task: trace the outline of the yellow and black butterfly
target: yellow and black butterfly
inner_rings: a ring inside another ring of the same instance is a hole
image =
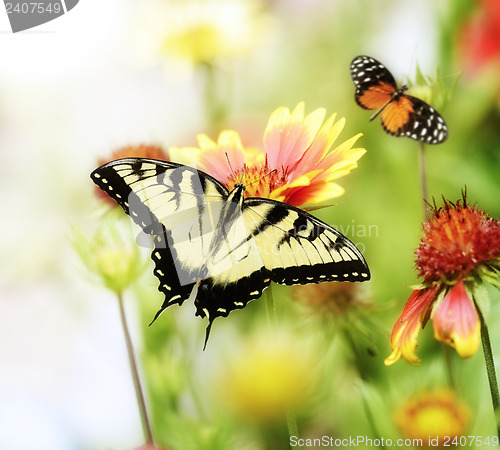
[[[404,136],[428,144],[440,144],[448,138],[448,129],[444,120],[436,110],[423,101],[415,97],[405,94],[409,86],[405,85],[398,89],[395,79],[385,66],[370,56],[357,56],[351,63],[350,70],[352,79],[356,88],[355,95],[356,102],[363,108],[378,111],[369,119],[372,120],[380,114],[383,128],[389,134],[400,137]]]
[[[245,186],[238,183],[231,192],[220,182],[202,171],[177,163],[141,158],[127,158],[113,161],[103,165],[92,172],[91,179],[123,208],[145,233],[152,235],[154,248],[151,256],[155,265],[154,274],[159,280],[159,289],[165,296],[165,300],[153,321],[169,306],[182,303],[190,297],[194,299],[196,315],[210,319],[206,334],[205,345],[214,319],[221,316],[226,317],[232,310],[244,308],[250,300],[259,298],[272,281],[286,285],[316,283],[328,281],[365,281],[370,279],[370,273],[364,258],[354,244],[333,228],[304,211],[284,203],[264,198],[244,198]]]

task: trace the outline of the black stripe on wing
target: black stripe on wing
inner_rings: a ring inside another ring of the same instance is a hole
[[[278,253],[275,257],[277,265],[266,264],[266,268],[270,271],[271,280],[285,285],[316,283],[327,281],[366,281],[370,279],[370,273],[364,258],[355,245],[338,231],[306,212],[296,207],[269,199],[255,198],[249,198],[244,201],[244,208],[249,208],[259,215],[259,205],[265,205],[270,208],[262,218],[262,223],[253,232],[254,237],[265,232],[269,228],[273,228],[274,235],[281,238],[276,242]],[[285,252],[288,259],[292,253],[295,257],[296,263],[285,267],[280,267],[278,262],[279,252]],[[263,254],[263,260],[269,260]]]
[[[195,283],[187,284],[181,284],[179,280],[185,280],[189,276],[196,279],[199,274],[178,274],[179,266],[175,264],[177,257],[175,249],[167,245],[169,233],[163,226],[163,233],[158,233],[154,238],[154,248],[151,254],[151,257],[155,265],[153,272],[159,281],[158,290],[165,295],[165,299],[161,307],[154,317],[151,323],[155,321],[166,308],[174,304],[182,305],[183,302],[188,299]]]
[[[139,182],[156,177],[156,184],[162,186],[169,190],[181,193],[178,185],[181,181],[183,171],[189,171],[197,174],[203,191],[199,193],[194,192],[189,194],[203,196],[209,186],[214,187],[223,199],[227,198],[229,193],[226,187],[216,179],[202,171],[177,163],[144,158],[123,158],[106,163],[93,171],[91,177],[95,184],[117,202],[132,218],[141,228],[146,221],[140,221],[140,213],[144,210],[138,206],[136,207],[142,211],[135,211],[138,216],[131,214],[130,205],[133,204],[133,210],[140,201],[131,203],[129,199],[130,194],[134,192],[134,185]],[[179,200],[177,196],[176,207],[179,208]],[[166,173],[173,174],[166,180]],[[132,200],[138,200],[136,195]]]

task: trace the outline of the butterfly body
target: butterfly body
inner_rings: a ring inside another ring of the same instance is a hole
[[[210,326],[216,317],[226,317],[232,310],[244,308],[249,301],[259,298],[272,281],[282,284],[302,284],[326,281],[364,281],[370,278],[368,266],[358,249],[340,233],[306,212],[287,204],[264,198],[245,198],[245,186],[238,183],[231,192],[220,182],[202,171],[176,163],[140,158],[126,158],[108,163],[96,169],[91,175],[92,180],[121,206],[144,231],[152,235],[154,248],[151,256],[155,266],[153,273],[159,280],[158,288],[166,297],[154,320],[168,307],[174,304],[181,304],[191,296],[195,298],[196,316],[208,317],[207,339]]]
[[[435,109],[423,101],[406,93],[408,86],[404,85],[399,88],[394,78],[387,68],[372,57],[364,56],[357,56],[351,63],[350,69],[352,79],[356,89],[355,94],[355,99],[359,106],[365,109],[377,110],[370,120],[372,120],[380,114],[383,128],[387,133],[399,137],[403,136],[429,144],[438,144],[444,142],[448,136],[448,131],[445,121]]]

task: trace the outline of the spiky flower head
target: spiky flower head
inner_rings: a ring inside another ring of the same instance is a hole
[[[467,204],[465,193],[461,199],[454,204],[444,200],[444,206],[439,208],[435,207],[432,216],[423,226],[424,235],[419,246],[416,251],[416,265],[419,276],[424,278],[425,282],[434,282],[442,279],[451,281],[456,280],[459,276],[468,277],[482,265],[498,262],[500,255],[500,226],[499,221],[487,216],[485,212],[472,205]]]
[[[464,193],[461,200],[454,203],[444,200],[444,205],[439,208],[435,206],[431,217],[424,225],[424,235],[416,252],[416,267],[423,282],[412,293],[393,329],[391,336],[392,353],[385,361],[385,365],[391,365],[401,357],[411,364],[417,365],[421,360],[415,354],[419,330],[424,327],[429,319],[433,320],[435,338],[453,347],[462,358],[472,357],[476,352],[480,342],[480,322],[477,297],[476,293],[482,283],[488,282],[500,288],[500,222],[487,216],[485,212],[474,206],[468,204]]]

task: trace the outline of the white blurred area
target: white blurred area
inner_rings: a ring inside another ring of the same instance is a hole
[[[0,7],[0,191],[1,195],[0,276],[0,450],[128,449],[142,444],[142,432],[119,319],[118,305],[112,294],[91,283],[70,245],[71,226],[76,225],[90,234],[98,220],[89,173],[97,166],[97,158],[108,156],[114,148],[127,144],[149,142],[177,145],[187,127],[198,127],[193,80],[176,77],[174,82],[167,82],[164,68],[136,64],[130,31],[134,25],[132,0],[82,0],[75,8],[59,19],[18,34],[12,34],[2,3]],[[133,329],[133,311],[128,310]]]

